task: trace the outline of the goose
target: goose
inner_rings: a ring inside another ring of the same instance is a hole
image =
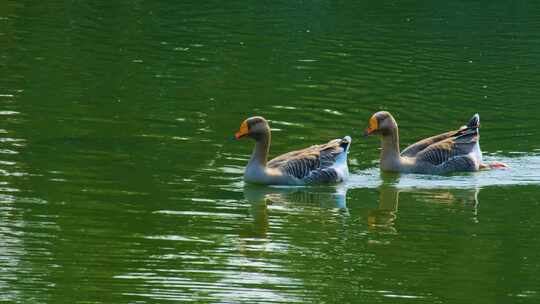
[[[266,119],[260,116],[249,118],[242,122],[239,131],[235,134],[233,139],[239,140],[248,137],[256,141],[250,160],[244,170],[244,181],[248,183],[271,185],[303,185],[317,183],[336,183],[344,181],[348,176],[347,154],[351,143],[351,137],[347,136],[341,139],[334,139],[325,144],[312,146],[301,150],[286,153],[268,161],[268,157],[271,138],[271,133],[269,125]]]
[[[371,116],[368,127],[364,132],[364,136],[381,135],[382,147],[380,158],[380,170],[388,172],[394,172],[428,174],[435,174],[439,175],[457,172],[471,172],[486,169],[507,168],[505,164],[497,162],[487,164],[483,162],[479,142],[479,136],[480,118],[479,114],[475,114],[466,125],[458,129],[427,138],[409,146],[400,153],[398,126],[393,116],[388,111],[380,111]]]

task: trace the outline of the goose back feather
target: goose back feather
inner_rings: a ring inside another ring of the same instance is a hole
[[[335,139],[325,144],[312,146],[304,149],[287,153],[273,159],[268,162],[267,167],[273,169],[277,169],[285,174],[308,183],[319,182],[337,182],[342,181],[344,177],[339,170],[339,166],[335,166],[341,155],[347,154],[351,141],[350,137],[346,137],[342,139]]]

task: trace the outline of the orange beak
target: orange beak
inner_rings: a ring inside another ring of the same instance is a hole
[[[375,131],[378,129],[378,122],[376,117],[374,116],[372,116],[369,121],[369,125],[368,128],[365,129],[364,134],[365,137],[369,136]]]
[[[239,131],[235,133],[234,138],[238,140],[247,135],[249,132],[247,121],[244,121],[241,125]]]

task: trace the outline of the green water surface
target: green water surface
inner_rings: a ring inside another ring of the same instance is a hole
[[[5,1],[0,2],[0,303],[162,303],[190,301],[204,303],[536,303],[540,302],[540,87],[540,4],[534,1],[278,1]],[[360,136],[372,112],[390,110],[399,122],[402,145],[463,125],[475,113],[482,115],[481,144],[486,159],[509,163],[509,170],[447,176],[381,175],[378,169],[379,141]],[[272,156],[347,135],[354,137],[349,157],[351,179],[342,185],[295,188],[245,186],[241,177],[252,148],[252,141],[228,141],[246,117],[260,114],[269,120],[273,131]]]

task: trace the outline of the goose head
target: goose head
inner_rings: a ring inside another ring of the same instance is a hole
[[[368,129],[367,127],[364,132],[364,136],[379,135],[385,136],[391,134],[397,130],[397,124],[394,118],[389,112],[385,111],[379,111],[372,115],[369,121]]]
[[[268,123],[266,119],[260,116],[255,116],[247,119],[243,121],[238,132],[235,132],[234,139],[238,140],[247,137],[254,139],[257,141],[265,137],[267,137],[270,132],[270,128]]]

